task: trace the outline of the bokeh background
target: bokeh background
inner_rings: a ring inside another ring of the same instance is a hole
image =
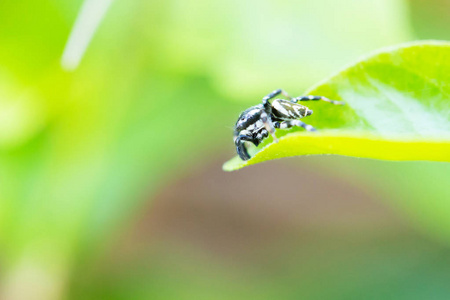
[[[446,0],[179,0],[152,1],[96,0],[0,0],[0,299],[390,299],[448,299],[450,295],[450,165],[443,163],[417,162],[389,162],[329,156],[284,159],[225,174],[220,165],[235,154],[231,129],[240,112],[277,87],[298,96],[308,87],[376,48],[419,39],[450,39],[450,2]]]

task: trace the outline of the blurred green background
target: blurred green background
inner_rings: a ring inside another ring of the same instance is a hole
[[[450,3],[446,0],[215,0],[117,1],[107,0],[0,0],[0,299],[446,299],[450,298],[450,166],[443,163],[416,162],[400,163],[327,156],[286,159],[227,173],[221,171],[222,162],[234,155],[232,128],[240,112],[274,89],[282,87],[294,95],[372,50],[393,44],[420,39],[450,39]]]

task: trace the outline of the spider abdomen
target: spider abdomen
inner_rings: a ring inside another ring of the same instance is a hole
[[[281,99],[275,99],[272,104],[272,115],[281,120],[287,120],[300,119],[304,117],[308,116],[312,114],[312,110],[305,106],[285,100]]]

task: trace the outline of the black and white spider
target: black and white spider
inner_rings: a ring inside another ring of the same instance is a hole
[[[331,100],[322,96],[302,96],[294,98],[290,97],[285,91],[278,89],[269,94],[262,99],[262,103],[251,107],[242,112],[234,128],[234,141],[236,146],[237,152],[241,159],[246,160],[251,159],[244,142],[250,142],[257,146],[261,143],[262,140],[268,137],[269,133],[273,136],[274,141],[278,142],[275,132],[275,128],[284,129],[296,126],[301,127],[308,131],[316,131],[316,128],[299,120],[302,118],[310,115],[314,112],[307,107],[297,103],[300,101],[315,101],[322,100],[334,104],[343,105],[343,102]],[[274,99],[270,104],[269,100],[281,94],[290,100],[278,99]]]

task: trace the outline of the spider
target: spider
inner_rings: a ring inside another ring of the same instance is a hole
[[[275,128],[280,129],[286,129],[296,126],[301,127],[308,131],[316,131],[316,128],[299,120],[302,118],[310,115],[314,112],[307,107],[297,103],[300,101],[316,101],[320,100],[339,105],[344,105],[344,102],[332,100],[322,96],[302,96],[294,98],[290,97],[284,90],[278,89],[269,94],[262,99],[262,103],[251,107],[242,112],[234,128],[234,141],[237,149],[237,153],[242,160],[246,160],[251,159],[244,142],[250,142],[257,146],[261,143],[261,141],[268,137],[269,133],[273,136],[274,141],[278,142],[275,132]],[[290,100],[278,99],[274,99],[270,104],[269,100],[281,94]]]

